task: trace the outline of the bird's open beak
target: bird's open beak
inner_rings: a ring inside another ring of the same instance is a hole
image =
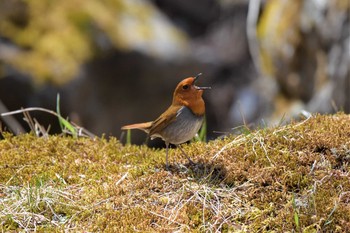
[[[200,74],[196,74],[198,75],[194,77],[194,81],[193,86],[198,90],[212,89],[210,88],[212,87],[199,87],[195,85],[195,83],[199,77],[200,75],[201,77],[202,73],[198,73]]]

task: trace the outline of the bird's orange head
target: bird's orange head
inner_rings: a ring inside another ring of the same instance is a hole
[[[200,116],[204,114],[205,112],[205,104],[203,99],[202,98],[203,90],[208,89],[212,89],[209,87],[199,87],[195,85],[195,83],[198,79],[201,74],[200,72],[196,77],[189,77],[181,81],[177,86],[174,92],[173,97],[173,101],[172,105],[182,105],[187,107],[191,109],[193,113]]]

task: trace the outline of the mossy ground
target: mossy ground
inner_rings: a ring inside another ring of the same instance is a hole
[[[170,232],[178,230],[182,232],[264,232],[268,231],[283,232],[350,232],[350,116],[342,113],[326,116],[318,115],[302,121],[279,127],[263,129],[236,136],[231,136],[206,143],[199,142],[183,145],[183,148],[197,164],[191,166],[178,149],[171,149],[170,154],[170,172],[165,169],[165,151],[151,149],[144,146],[124,146],[115,138],[104,139],[74,138],[59,136],[50,136],[46,138],[39,138],[29,134],[18,136],[5,135],[5,139],[0,141],[0,219],[2,231],[23,231],[54,232],[66,230],[85,232]]]

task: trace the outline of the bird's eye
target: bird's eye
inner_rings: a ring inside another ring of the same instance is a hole
[[[188,89],[189,85],[184,85],[183,88],[184,90]]]

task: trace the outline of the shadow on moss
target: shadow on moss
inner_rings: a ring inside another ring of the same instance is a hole
[[[205,182],[214,185],[216,185],[224,182],[226,177],[226,170],[224,165],[222,164],[218,164],[210,162],[206,162],[202,160],[199,161],[194,164],[188,163],[182,165],[176,164],[170,164],[169,169],[169,171],[175,175],[179,175],[180,176],[186,174],[189,178],[201,183]],[[166,169],[165,165],[164,165],[163,169]]]

